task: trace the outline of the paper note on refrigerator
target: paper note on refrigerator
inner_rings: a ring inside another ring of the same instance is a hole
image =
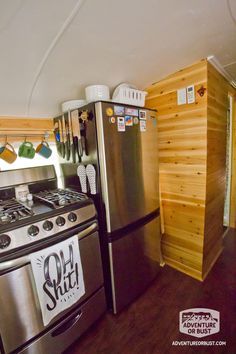
[[[146,132],[146,120],[140,120],[140,132]]]
[[[118,132],[125,132],[125,118],[123,117],[117,117],[117,128]]]

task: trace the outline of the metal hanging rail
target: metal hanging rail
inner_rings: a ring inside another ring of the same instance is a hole
[[[41,136],[39,137],[49,138],[50,136],[49,132],[41,133],[42,134],[38,133],[32,134],[33,133],[28,134],[28,133],[23,134],[21,133],[10,133],[6,132],[5,134],[1,133],[0,134],[0,138],[3,137],[34,137]]]

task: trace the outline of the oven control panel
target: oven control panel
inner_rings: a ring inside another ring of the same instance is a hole
[[[5,234],[0,234],[0,254],[5,252],[11,250],[30,244],[36,241],[50,237],[56,236],[58,233],[69,230],[71,228],[79,225],[96,216],[96,210],[94,205],[90,204],[82,208],[58,216],[52,217],[49,219],[40,221],[33,224],[18,228],[10,231]]]

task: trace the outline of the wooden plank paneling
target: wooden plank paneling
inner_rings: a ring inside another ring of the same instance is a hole
[[[178,89],[193,84],[193,81],[196,85],[201,84],[206,81],[206,71],[205,73],[206,65],[206,60],[204,59],[194,65],[190,66],[170,75],[165,79],[155,83],[147,89],[149,94],[148,99],[150,100],[161,95],[171,94]]]
[[[203,259],[203,279],[207,275],[220,253],[222,249],[222,237],[224,232],[223,225],[225,190],[226,154],[226,138],[228,98],[228,83],[216,69],[209,63],[207,63],[208,73],[207,109],[207,168],[206,191],[205,225]]]
[[[206,178],[207,144],[207,94],[202,97],[196,94],[196,103],[183,105],[177,105],[177,89],[194,84],[197,91],[202,85],[207,88],[207,62],[203,61],[172,75],[148,88],[147,106],[157,109],[158,117],[159,141],[159,165],[161,200],[164,228],[165,232],[162,239],[162,246],[163,256],[166,263],[198,279],[202,279],[202,268],[204,229]]]
[[[28,136],[30,141],[38,141],[41,139],[39,135],[43,136],[45,132],[49,132],[49,140],[54,141],[53,128],[53,118],[25,118],[5,117],[1,116],[0,119],[0,144],[4,143],[5,139],[2,135],[7,136],[10,143],[16,142],[24,140],[22,137],[16,137],[17,134]],[[33,135],[37,135],[34,137]],[[11,136],[12,133],[12,138]]]
[[[227,123],[227,101],[228,93],[234,96],[236,92],[206,59],[201,62],[184,69],[153,85],[148,89],[147,106],[157,109],[158,115],[159,139],[159,167],[163,230],[164,234],[162,238],[162,249],[165,262],[171,266],[200,280],[204,279],[218,257],[222,249],[224,200],[225,196],[226,129]],[[177,97],[176,90],[191,84],[195,86],[196,103],[177,106]],[[231,217],[231,226],[236,226],[236,217],[232,216],[236,209],[236,177],[232,176]],[[234,112],[234,125],[233,146],[234,146],[232,171],[236,171],[236,117]],[[196,92],[203,85],[207,90],[202,98]],[[236,105],[234,100],[234,110]]]

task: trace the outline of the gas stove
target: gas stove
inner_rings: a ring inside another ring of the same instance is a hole
[[[0,172],[0,321],[1,353],[44,353],[57,354],[62,352],[74,341],[95,321],[106,311],[105,295],[96,210],[93,201],[80,191],[75,184],[73,189],[56,189],[63,181],[58,181],[54,166],[43,166],[32,168]],[[45,313],[49,314],[54,312],[53,317],[46,325],[43,319]],[[75,252],[77,247],[77,240],[79,247],[79,260]],[[33,267],[37,264],[38,268],[36,272]],[[40,299],[45,298],[45,304]]]
[[[31,192],[32,196],[29,201],[23,202],[17,200],[13,197],[0,200],[0,258],[8,254],[56,237],[69,230],[79,226],[95,217],[96,211],[93,202],[85,194],[69,189],[60,189],[54,188],[46,190],[44,189],[40,190],[37,184],[37,192]]]

